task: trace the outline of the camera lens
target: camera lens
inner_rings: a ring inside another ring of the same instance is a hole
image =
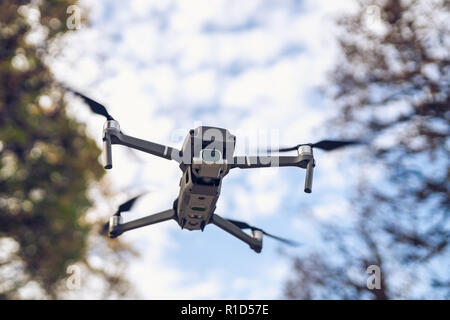
[[[202,152],[202,157],[203,161],[208,162],[218,162],[221,160],[222,156],[221,152],[215,149],[204,149]]]

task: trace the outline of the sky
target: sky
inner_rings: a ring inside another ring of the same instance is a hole
[[[226,128],[237,137],[237,154],[246,154],[268,144],[288,146],[339,137],[323,124],[334,111],[320,94],[319,87],[326,85],[327,75],[338,57],[333,20],[334,15],[353,10],[355,1],[295,0],[269,1],[265,0],[163,1],[104,1],[80,0],[82,13],[89,16],[89,24],[61,39],[64,48],[50,63],[56,79],[105,104],[126,134],[179,148],[189,129],[204,125]],[[130,261],[127,275],[141,298],[149,299],[283,299],[283,286],[289,275],[292,265],[280,249],[289,254],[304,253],[327,245],[321,241],[317,223],[342,219],[349,205],[346,196],[356,174],[351,168],[340,170],[353,151],[346,150],[329,153],[316,151],[316,167],[312,194],[303,193],[304,170],[296,168],[267,168],[256,170],[234,170],[224,179],[216,213],[222,216],[246,221],[271,233],[296,240],[302,244],[298,249],[285,247],[265,237],[262,254],[256,254],[244,243],[212,225],[207,226],[204,232],[181,230],[176,222],[170,221],[126,233],[120,237],[135,247],[141,256]],[[130,197],[144,191],[149,192],[124,219],[129,220],[170,208],[179,191],[178,183],[182,173],[176,163],[116,146],[113,150],[113,169],[108,171],[105,178],[117,196],[109,204],[99,199],[88,215],[91,219],[106,219],[115,207]],[[100,143],[104,118],[92,115],[79,99],[71,98],[68,112],[87,124],[88,133]],[[255,135],[260,138],[252,148],[246,147]]]

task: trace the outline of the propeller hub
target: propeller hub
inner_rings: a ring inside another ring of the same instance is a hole
[[[312,147],[309,145],[302,145],[297,148],[298,154],[299,156],[304,157],[311,157],[313,156]]]
[[[119,215],[114,215],[110,218],[109,225],[111,229],[112,229],[116,227],[122,223],[122,217]]]
[[[115,129],[119,131],[120,133],[120,127],[119,123],[115,120],[109,120],[107,121],[106,121],[103,128],[104,130],[109,129]]]
[[[263,236],[263,232],[259,230],[254,230],[251,232],[251,236],[257,240],[260,241],[262,241]]]

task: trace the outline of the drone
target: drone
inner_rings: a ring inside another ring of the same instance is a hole
[[[315,143],[299,144],[295,146],[273,150],[268,149],[268,155],[254,156],[234,156],[236,137],[226,129],[208,126],[200,126],[189,131],[183,143],[181,150],[175,148],[130,136],[123,133],[118,122],[111,116],[103,105],[76,91],[65,88],[81,98],[90,108],[93,113],[107,117],[103,129],[103,145],[104,169],[112,169],[112,145],[120,145],[151,154],[158,157],[177,162],[182,173],[179,185],[180,191],[171,208],[148,216],[124,223],[121,214],[130,210],[141,195],[133,198],[123,203],[105,226],[110,238],[115,238],[127,231],[170,220],[175,220],[182,229],[203,231],[206,225],[212,224],[244,242],[257,253],[261,253],[263,234],[289,245],[296,246],[297,242],[273,235],[259,228],[240,221],[224,218],[215,213],[216,206],[220,193],[223,179],[233,168],[250,169],[269,167],[295,167],[306,169],[304,192],[311,193],[312,188],[313,173],[315,162],[312,149],[316,148],[328,151],[346,146],[361,143],[350,139],[346,141],[325,140]],[[291,151],[297,151],[297,155],[293,156],[279,155],[272,155],[272,151],[280,153]],[[250,234],[242,231],[249,228]]]

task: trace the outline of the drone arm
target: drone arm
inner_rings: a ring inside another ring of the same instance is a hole
[[[165,211],[164,211],[125,223],[114,223],[114,219],[120,218],[121,217],[114,216],[111,218],[109,234],[110,238],[114,238],[125,232],[130,230],[143,227],[149,225],[154,224],[173,219],[175,218],[175,209],[170,209]]]
[[[180,162],[180,152],[178,149],[163,145],[129,136],[124,134],[120,131],[120,127],[117,121],[113,120],[110,120],[106,122],[104,129],[103,136],[105,156],[105,168],[109,170],[112,166],[111,145],[116,144],[125,146],[145,152],[163,158]]]
[[[117,133],[112,136],[112,144],[117,144],[122,145],[139,150],[145,152],[149,153],[156,156],[170,160],[178,160],[178,156],[180,152],[178,149],[159,144],[144,140],[133,137],[121,133]]]
[[[260,253],[262,248],[262,241],[252,237],[246,233],[241,230],[241,229],[231,222],[223,218],[216,214],[213,214],[211,222],[212,223],[220,228],[248,244],[255,252]]]
[[[312,193],[312,188],[313,170],[315,163],[314,159],[312,155],[312,150],[309,154],[307,148],[312,149],[308,147],[296,156],[252,156],[254,157],[238,156],[233,158],[233,162],[230,167],[231,169],[233,168],[250,169],[254,168],[273,167],[286,167],[290,166],[303,168],[306,169],[305,182],[304,192],[308,193]]]
[[[302,161],[301,157],[295,156],[235,156],[231,165],[231,168],[236,168],[247,169],[269,167],[284,167],[288,166],[301,167],[306,167],[306,162]]]

